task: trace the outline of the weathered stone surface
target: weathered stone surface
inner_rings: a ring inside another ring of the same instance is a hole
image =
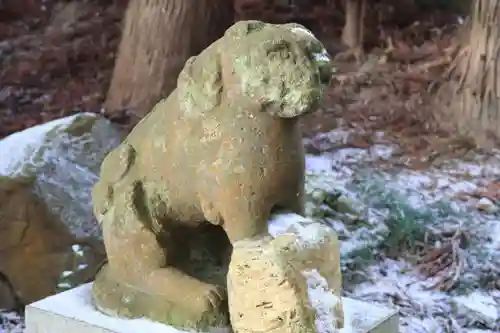
[[[159,102],[149,114],[136,126],[122,144],[108,155],[102,165],[100,179],[93,191],[94,212],[102,224],[109,264],[99,275],[94,284],[95,304],[106,313],[127,313],[129,317],[150,315],[144,302],[151,304],[164,304],[164,313],[153,318],[180,327],[199,328],[224,321],[228,317],[225,285],[203,279],[198,270],[185,270],[190,251],[201,246],[188,241],[200,231],[199,226],[206,222],[221,226],[231,242],[266,233],[268,220],[271,210],[279,207],[299,214],[303,213],[304,169],[304,154],[297,116],[316,110],[320,104],[325,85],[330,80],[330,64],[322,44],[305,28],[297,24],[274,25],[256,21],[240,21],[227,30],[224,36],[197,56],[189,59],[179,77],[177,89],[167,98]],[[149,300],[130,307],[124,304],[121,295],[148,295]],[[229,244],[227,240],[213,245],[215,257],[224,257]],[[190,320],[172,320],[172,313],[181,314]]]
[[[13,290],[12,296],[3,287],[0,300],[0,308],[10,308],[15,305],[11,296],[17,297],[24,304],[43,298],[55,292],[92,279],[100,263],[104,258],[104,253],[99,235],[98,225],[92,215],[90,195],[92,186],[97,179],[98,167],[103,157],[111,148],[119,143],[119,137],[107,120],[92,114],[82,114],[57,120],[16,133],[0,141],[0,273],[4,275]],[[83,244],[82,252],[73,250],[72,244]],[[69,281],[68,286],[58,284],[63,280]],[[83,263],[79,261],[79,256],[84,256]]]
[[[269,236],[240,241],[233,244],[233,253],[228,274],[228,287],[229,307],[231,311],[231,323],[235,333],[271,332],[276,333],[334,332],[343,327],[344,319],[341,297],[341,280],[339,243],[335,232],[329,227],[294,214],[275,214],[270,224],[270,233],[275,235],[275,238]]]
[[[55,293],[62,272],[70,268],[71,252],[71,245],[77,241],[62,222],[49,212],[44,202],[33,193],[34,178],[16,178],[0,177],[0,272],[5,275],[22,304],[27,304]],[[4,295],[7,298],[0,299],[0,308],[8,308],[14,305],[10,299]]]
[[[76,237],[100,236],[100,228],[93,214],[91,199],[92,188],[98,179],[100,166],[107,153],[118,145],[120,141],[120,135],[108,120],[98,115],[90,113],[81,113],[39,125],[11,135],[0,141],[0,175],[11,177],[35,177],[34,190],[36,195],[43,200],[51,212],[60,218]]]
[[[223,304],[224,308],[218,308],[214,307],[212,311],[207,311],[200,316],[199,311],[190,311],[179,306],[173,301],[146,290],[140,290],[132,283],[113,273],[108,266],[104,266],[95,279],[92,290],[94,298],[100,300],[94,305],[104,313],[124,318],[148,318],[158,322],[166,322],[176,327],[204,327],[209,330],[216,327],[227,327],[229,322],[227,304]],[[203,250],[210,251],[210,246],[215,245],[218,251],[223,244],[229,245],[227,238],[221,229],[213,227],[209,230],[205,227],[189,239],[185,240],[186,249],[194,248],[202,251],[191,251],[189,263],[181,266],[183,270],[202,280],[207,281],[222,288],[225,284],[229,252],[222,262],[216,262],[210,253],[202,253]],[[179,297],[201,297],[190,290],[178,290]]]
[[[89,283],[29,305],[26,309],[26,326],[25,333],[69,332],[74,333],[188,333],[183,331],[144,318],[138,319],[131,319],[108,316],[96,310],[91,301],[91,284]],[[398,310],[391,309],[368,303],[346,298],[342,298],[346,316],[346,325],[338,333],[398,333]],[[232,333],[231,329],[225,328],[220,328],[207,331],[206,333]],[[188,332],[195,333],[195,331]]]

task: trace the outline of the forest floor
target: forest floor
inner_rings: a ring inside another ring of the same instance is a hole
[[[398,31],[386,31],[382,47],[373,49],[360,63],[337,60],[335,75],[323,109],[303,119],[308,171],[309,214],[328,222],[338,231],[342,246],[345,295],[352,297],[397,307],[402,317],[402,333],[455,332],[499,332],[500,284],[497,278],[500,274],[499,206],[500,196],[500,152],[487,154],[474,149],[470,142],[450,136],[433,126],[433,113],[437,111],[432,102],[435,89],[441,82],[454,50],[453,24],[438,29],[430,23],[420,22]],[[0,1],[0,138],[34,125],[82,111],[102,113],[102,105],[111,75],[125,1],[79,1],[71,2],[18,0],[8,7]],[[4,313],[0,332],[22,332],[22,318],[13,313]],[[110,119],[125,130],[138,120],[132,114],[109,114]]]

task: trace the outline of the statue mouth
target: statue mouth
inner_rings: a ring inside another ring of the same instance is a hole
[[[324,47],[311,31],[302,26],[298,25],[292,24],[294,26],[290,29],[293,33],[298,34],[304,36],[312,42],[308,46],[309,51],[313,62],[314,62],[318,69],[319,73],[319,80],[322,85],[329,85],[334,69],[332,64],[332,60]]]

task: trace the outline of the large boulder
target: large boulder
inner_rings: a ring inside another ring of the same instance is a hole
[[[98,178],[100,165],[105,155],[120,143],[120,135],[107,119],[91,113],[82,113],[36,126],[11,135],[0,141],[0,274],[2,286],[0,296],[0,308],[12,308],[17,301],[24,304],[43,298],[62,289],[69,288],[92,278],[105,256],[103,249],[99,225],[93,215],[91,196],[92,188]],[[12,291],[7,293],[6,284]]]

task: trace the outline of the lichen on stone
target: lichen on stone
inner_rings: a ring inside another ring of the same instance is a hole
[[[309,30],[298,24],[273,25],[257,21],[246,21],[232,26],[221,39],[215,42],[199,55],[188,60],[178,80],[177,94],[187,116],[195,116],[200,112],[207,111],[220,104],[222,84],[222,73],[221,60],[225,65],[230,64],[232,68],[225,73],[237,77],[241,92],[263,104],[267,111],[281,117],[294,117],[313,109],[321,103],[324,87],[328,84],[332,70],[329,57],[324,47]]]

